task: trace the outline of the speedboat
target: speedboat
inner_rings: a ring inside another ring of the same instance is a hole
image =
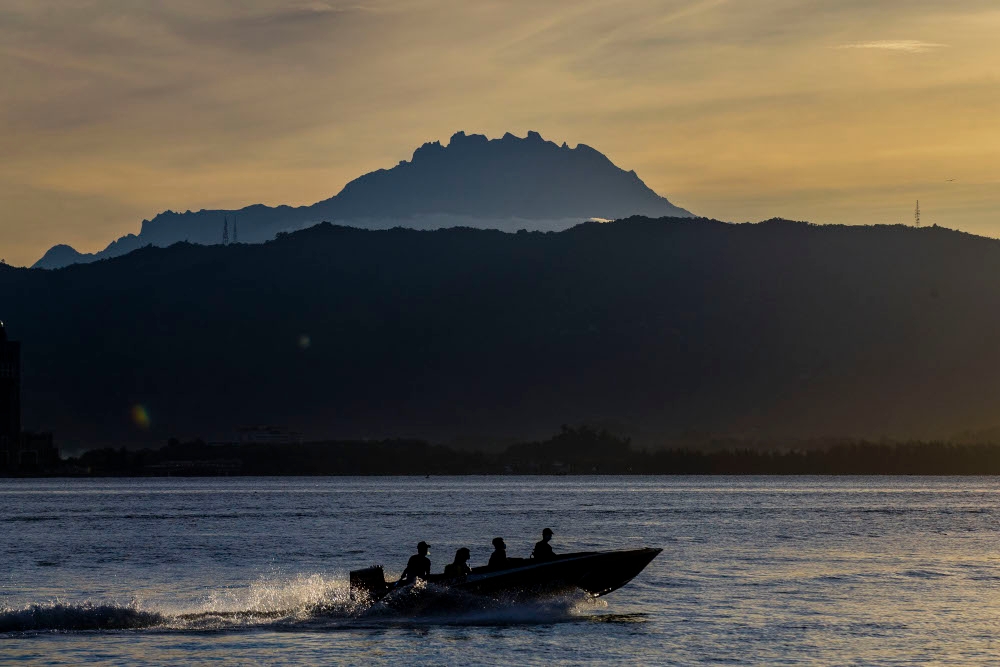
[[[508,594],[532,596],[556,593],[579,588],[595,597],[606,595],[625,585],[641,572],[662,550],[658,548],[592,552],[582,552],[563,554],[546,560],[509,558],[502,568],[485,566],[473,568],[468,575],[456,578],[440,574],[431,574],[428,579],[429,583],[479,595],[499,595]],[[373,601],[379,600],[404,582],[386,583],[382,566],[374,566],[350,572],[351,595],[356,598],[364,597]]]

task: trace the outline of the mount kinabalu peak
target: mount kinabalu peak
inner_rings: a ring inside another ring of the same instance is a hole
[[[544,140],[540,134],[530,130],[523,139],[509,133],[492,140],[483,135],[455,132],[446,146],[435,140],[417,148],[409,161],[403,160],[392,168],[373,171],[348,182],[335,197],[302,207],[252,205],[239,210],[205,210],[181,213],[167,211],[143,222],[139,234],[122,237],[97,254],[81,254],[67,246],[54,246],[34,266],[52,268],[121,255],[146,245],[167,246],[182,240],[202,244],[221,244],[224,219],[238,226],[240,242],[259,243],[273,238],[279,232],[300,229],[324,221],[370,229],[389,228],[399,226],[426,229],[459,226],[505,230],[562,230],[589,218],[615,219],[632,215],[692,217],[690,213],[655,193],[632,171],[621,170],[599,151],[582,143],[573,148]]]

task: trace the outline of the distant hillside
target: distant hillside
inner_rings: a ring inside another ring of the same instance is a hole
[[[631,215],[668,216],[691,216],[689,212],[674,205],[648,188],[633,171],[625,172],[596,150],[581,143],[575,148],[546,141],[536,132],[529,132],[524,140],[507,133],[500,140],[457,132],[447,146],[428,142],[415,151],[411,160],[364,175],[348,183],[338,195],[310,206],[300,207],[252,205],[236,211],[208,210],[180,213],[167,211],[143,222],[139,234],[122,237],[97,254],[82,254],[67,245],[54,246],[35,264],[35,268],[54,268],[118,256],[147,245],[164,247],[180,241],[208,244],[221,244],[224,219],[228,218],[230,235],[237,234],[239,242],[256,243],[271,239],[279,232],[299,229],[324,221],[371,229],[386,229],[398,226],[426,229],[460,226],[504,230],[562,230],[590,218],[614,219]]]
[[[692,431],[729,435],[938,437],[995,426],[1000,403],[1000,242],[938,228],[816,226],[780,221],[738,225],[706,220],[634,218],[613,223],[587,223],[559,233],[507,233],[468,229],[367,231],[324,224],[259,245],[203,246],[180,244],[166,249],[146,248],[113,260],[49,271],[8,268],[0,273],[0,314],[13,338],[23,340],[25,425],[53,429],[63,445],[162,441],[169,436],[229,438],[240,424],[277,424],[316,439],[415,436],[444,440],[463,436],[543,437],[562,424],[594,423],[611,426],[643,445]],[[148,411],[148,429],[131,414],[138,404]]]

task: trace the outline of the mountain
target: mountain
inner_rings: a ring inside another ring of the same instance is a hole
[[[934,437],[994,427],[1000,390],[1000,242],[940,228],[820,226],[782,221],[735,225],[704,219],[638,217],[610,223],[586,223],[558,233],[509,233],[472,229],[372,231],[322,224],[258,245],[144,247],[120,258],[50,271],[7,267],[0,272],[1,315],[12,338],[22,340],[25,427],[53,429],[63,446],[165,441],[169,437],[228,438],[239,425],[276,424],[315,439],[414,436],[446,440],[466,436],[545,437],[561,424],[606,423],[645,446],[693,431],[760,438],[794,436]]]
[[[94,255],[90,254],[80,253],[70,246],[65,244],[58,244],[49,249],[31,268],[57,268],[73,264],[94,261]]]
[[[348,183],[338,195],[306,207],[252,205],[236,211],[208,210],[180,213],[167,211],[143,222],[139,235],[124,236],[96,254],[80,254],[68,246],[55,246],[36,263],[33,268],[54,268],[118,256],[147,245],[166,247],[180,241],[208,244],[221,244],[224,218],[240,242],[259,243],[273,238],[279,232],[300,229],[325,220],[367,229],[386,229],[399,226],[421,229],[460,227],[508,230],[562,230],[589,218],[615,219],[635,214],[653,216],[692,216],[649,189],[633,171],[625,172],[598,151],[582,143],[574,148],[544,140],[536,131],[521,139],[507,132],[500,140],[457,132],[447,145],[426,143],[415,151],[411,160],[364,175]]]

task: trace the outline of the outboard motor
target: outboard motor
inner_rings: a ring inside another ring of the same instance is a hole
[[[379,565],[350,572],[350,597],[355,600],[365,596],[373,601],[379,600],[389,591],[385,579],[383,567]]]

